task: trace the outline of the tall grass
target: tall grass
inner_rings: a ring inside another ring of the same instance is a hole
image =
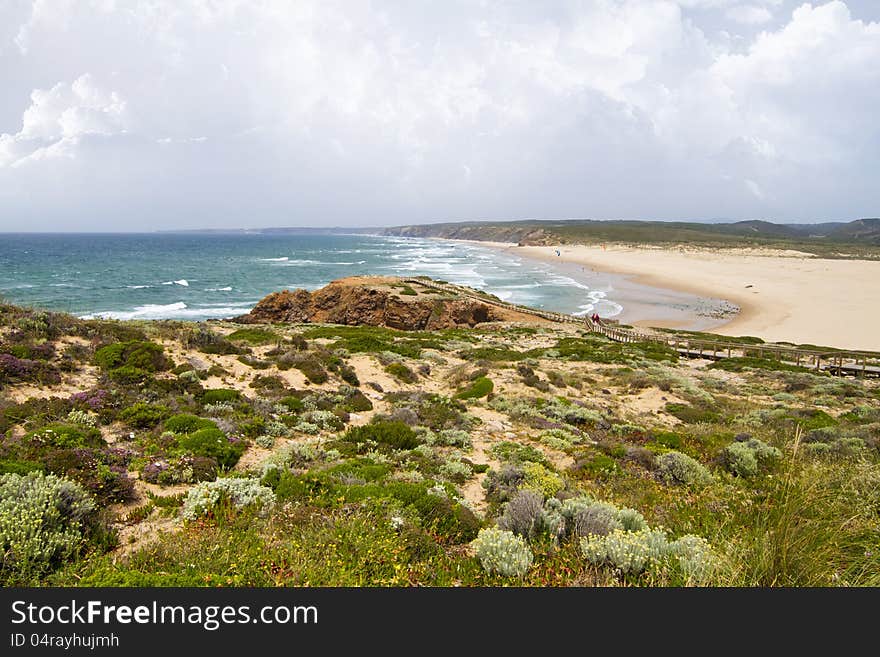
[[[880,469],[876,464],[860,461],[808,460],[802,450],[802,431],[797,429],[779,475],[767,478],[755,502],[754,512],[743,522],[731,518],[722,532],[728,535],[717,584],[732,586],[782,587],[805,586],[871,586],[880,582],[880,564],[877,553],[880,541],[876,518],[880,497]]]

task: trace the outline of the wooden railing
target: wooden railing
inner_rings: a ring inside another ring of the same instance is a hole
[[[449,283],[439,283],[428,279],[414,278],[401,278],[403,282],[462,296],[490,305],[556,322],[582,325],[587,330],[604,336],[613,341],[624,343],[649,342],[664,344],[689,357],[700,357],[715,360],[736,357],[753,357],[777,360],[784,363],[839,375],[880,376],[880,353],[859,351],[843,351],[825,352],[782,345],[748,343],[687,337],[618,327],[616,322],[605,320],[594,322],[591,318],[541,310],[500,300],[491,296],[477,293],[469,288]]]

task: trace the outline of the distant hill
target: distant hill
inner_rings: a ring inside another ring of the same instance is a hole
[[[608,221],[588,220],[532,220],[501,222],[462,222],[404,226],[382,229],[379,233],[386,235],[513,242],[528,245],[546,245],[572,243],[592,243],[687,244],[728,247],[747,246],[768,246],[778,248],[796,248],[812,252],[834,255],[845,244],[849,253],[856,247],[876,251],[873,247],[880,247],[880,219],[870,218],[845,223],[837,222],[814,224],[780,224],[759,220],[718,223],[612,220]]]

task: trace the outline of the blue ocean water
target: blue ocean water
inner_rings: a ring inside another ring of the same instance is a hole
[[[360,235],[309,235],[250,233],[217,234],[209,233],[154,233],[150,234],[0,234],[0,294],[10,302],[69,312],[79,316],[124,319],[190,319],[226,318],[248,312],[264,295],[286,288],[317,289],[338,278],[355,275],[423,275],[481,289],[509,301],[560,312],[616,316],[621,310],[620,304],[608,298],[610,287],[592,287],[545,263],[528,260],[494,249],[473,244],[438,240]]]

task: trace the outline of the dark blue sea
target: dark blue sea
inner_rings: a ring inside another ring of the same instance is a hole
[[[335,279],[353,275],[423,275],[481,289],[510,301],[561,312],[615,316],[622,310],[609,286],[598,285],[595,289],[558,268],[479,245],[449,241],[361,235],[156,233],[148,234],[0,234],[0,296],[13,303],[69,312],[79,316],[125,319],[190,319],[225,318],[248,312],[264,295],[286,288],[318,289]]]

